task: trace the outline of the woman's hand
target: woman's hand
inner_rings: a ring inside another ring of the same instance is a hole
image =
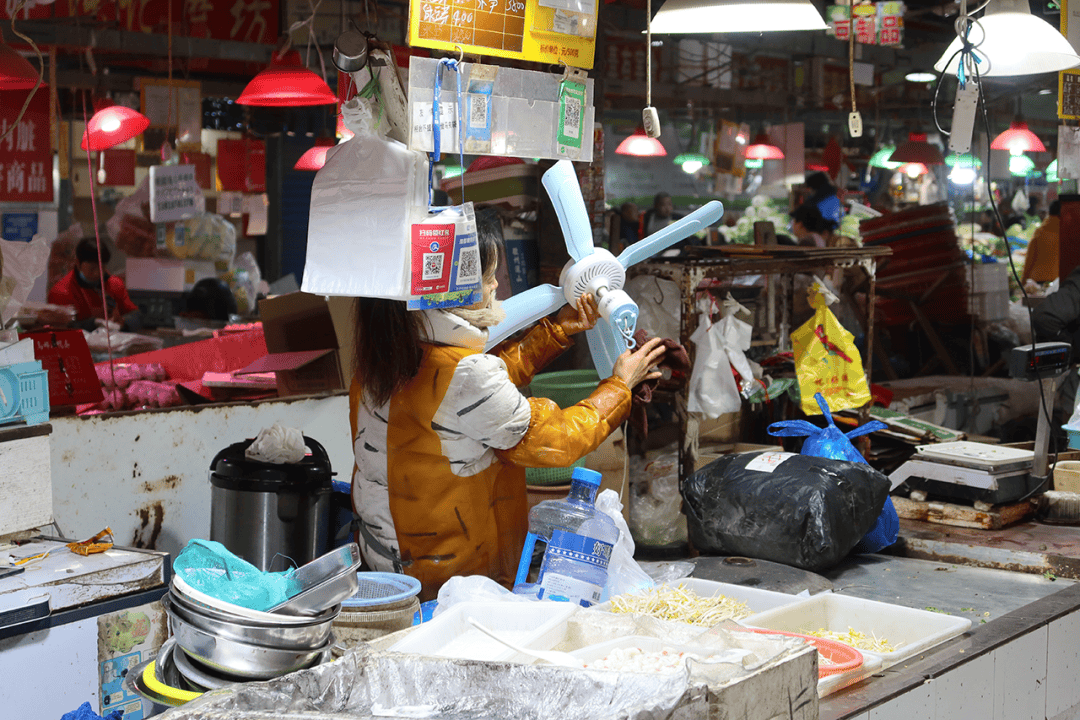
[[[664,356],[666,350],[661,344],[663,338],[652,338],[634,351],[628,350],[621,354],[614,365],[613,374],[623,380],[631,390],[646,379],[656,379],[662,376],[662,372],[655,369]]]
[[[556,323],[561,326],[566,335],[570,336],[594,328],[600,316],[597,303],[594,297],[590,292],[580,297],[574,306],[567,305],[561,309],[556,319]]]

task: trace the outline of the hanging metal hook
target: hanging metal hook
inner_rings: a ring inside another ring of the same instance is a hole
[[[455,44],[454,46],[458,52],[458,63],[463,63],[464,53],[462,46]]]

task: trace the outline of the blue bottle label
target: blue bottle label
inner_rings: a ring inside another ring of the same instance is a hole
[[[560,530],[555,530],[545,552],[545,557],[538,583],[540,587],[538,597],[544,599],[573,602],[588,607],[600,601],[613,545],[597,539]],[[567,567],[556,569],[552,565],[560,565],[559,560],[584,565],[584,578],[577,573],[571,575],[566,573]]]

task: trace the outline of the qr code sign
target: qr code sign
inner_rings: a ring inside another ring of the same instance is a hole
[[[480,279],[480,260],[478,247],[474,246],[462,251],[459,257],[458,272],[458,285],[461,286],[476,284]]]
[[[577,98],[567,97],[565,99],[563,123],[563,132],[568,137],[576,139],[580,137],[581,123],[581,103]]]
[[[443,274],[444,255],[439,253],[425,253],[423,256],[423,271],[422,278],[424,281],[437,280],[441,278]]]
[[[475,129],[482,129],[487,127],[488,123],[488,105],[489,95],[481,93],[469,94],[469,120],[468,127]]]

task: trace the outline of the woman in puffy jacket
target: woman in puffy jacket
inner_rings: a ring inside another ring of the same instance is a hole
[[[505,342],[488,354],[483,353],[489,328],[505,316],[494,301],[499,245],[496,233],[481,225],[478,229],[483,277],[483,300],[467,308],[409,311],[403,301],[363,298],[357,300],[356,368],[350,392],[350,411],[356,463],[352,483],[353,506],[359,518],[358,541],[369,569],[406,573],[422,581],[421,600],[434,599],[440,586],[453,575],[485,575],[510,588],[528,527],[524,467],[566,467],[596,448],[629,414],[632,388],[645,379],[660,376],[655,369],[664,352],[657,338],[618,358],[612,377],[603,380],[589,398],[565,410],[549,399],[524,397],[520,391],[536,373],[572,344],[569,337],[594,326],[599,316],[595,300],[588,294],[574,307],[564,307],[553,321],[544,318],[519,340]]]

